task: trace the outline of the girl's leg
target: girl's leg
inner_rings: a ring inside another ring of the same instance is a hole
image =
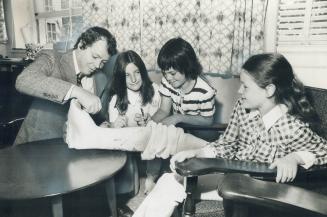
[[[77,101],[72,100],[68,114],[66,141],[70,148],[83,149],[91,149],[95,148],[100,149],[105,149],[133,151],[143,151],[148,141],[149,136],[151,133],[151,129],[144,127],[134,127],[115,129],[117,128],[102,128],[97,126],[87,112],[83,111]]]
[[[135,212],[133,216],[134,217],[170,217],[174,211],[175,207],[185,199],[186,195],[182,182],[183,178],[173,173],[166,173],[160,178],[154,188],[144,200]]]
[[[72,100],[68,115],[66,141],[70,148],[83,149],[94,149],[92,148],[132,151],[142,152],[142,158],[147,159],[153,159],[154,157],[163,158],[167,158],[171,155],[184,150],[200,148],[206,145],[208,142],[189,134],[185,134],[182,129],[171,126],[165,126],[161,124],[154,124],[150,127],[131,127],[115,129],[117,128],[103,128],[96,126],[89,114],[81,109],[81,107],[77,101]]]
[[[208,143],[208,142],[202,139],[192,135],[192,134],[185,133],[184,140],[178,146],[176,150],[176,153],[173,154],[175,154],[182,151],[186,150],[190,150],[197,149],[205,147]]]

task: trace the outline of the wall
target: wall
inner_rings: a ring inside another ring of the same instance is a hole
[[[323,46],[307,46],[303,45],[303,46],[294,47],[290,47],[284,46],[278,48],[278,51],[284,54],[288,59],[293,66],[294,70],[299,78],[305,85],[309,86],[322,88],[327,89],[327,45]]]
[[[266,24],[265,33],[265,51],[270,52],[278,52],[283,54],[289,61],[292,64],[294,71],[298,77],[305,85],[313,87],[317,87],[327,89],[327,44],[325,45],[314,45],[282,46],[276,47],[276,30],[278,10],[278,0],[269,0],[268,7]]]

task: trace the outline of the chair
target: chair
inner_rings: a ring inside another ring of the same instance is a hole
[[[248,178],[243,175],[224,177],[219,189],[220,194],[224,199],[225,217],[234,216],[247,216],[250,205],[254,205],[257,210],[257,205],[274,207],[275,203],[270,200],[260,199],[260,194],[249,194],[250,190],[258,188],[255,184],[259,183],[254,178],[271,181],[275,178],[275,171],[269,169],[267,164],[221,159],[190,159],[176,165],[176,171],[181,175],[186,176],[186,189],[187,197],[184,203],[183,208],[184,216],[193,216],[195,212],[195,203],[193,197],[198,177],[202,175],[215,172],[222,173],[234,173],[249,174],[252,178]],[[326,171],[327,165],[321,166],[314,166],[308,170],[300,168],[295,183],[296,185],[321,192],[321,188],[326,184],[320,181],[325,180],[327,174]],[[321,128],[320,135],[327,138],[327,114],[324,112],[327,105],[327,90],[316,88],[306,87],[311,102],[316,109],[322,123]],[[265,182],[267,187],[262,189],[259,187],[262,192],[270,193],[282,199],[289,199],[288,195],[292,193],[294,189],[301,190],[314,198],[317,194],[293,187],[286,193],[281,190],[281,194],[277,196],[274,186],[287,186],[287,185]],[[297,210],[306,209],[310,214],[314,213],[320,216],[319,211],[309,208],[295,209]],[[228,185],[227,182],[237,177],[240,181]],[[237,184],[245,179],[249,182],[252,180],[254,184]],[[285,207],[292,209],[292,205],[285,203]],[[285,187],[280,188],[285,190]],[[234,211],[241,210],[241,212]],[[243,203],[245,201],[248,203]]]
[[[18,61],[11,61],[7,58],[7,62],[0,64],[0,106],[0,148],[3,148],[12,144],[21,125],[28,111],[30,105],[32,101],[32,97],[19,93],[15,88],[15,81],[17,76],[29,62],[24,60]]]
[[[327,196],[306,189],[285,184],[280,184],[272,182],[261,181],[242,174],[227,174],[224,178],[218,189],[219,195],[223,197],[225,201],[229,201],[229,205],[226,205],[225,210],[225,216],[248,216],[249,212],[245,209],[252,206],[259,207],[266,210],[269,210],[270,216],[280,216],[284,215],[291,216],[327,216]],[[235,209],[237,205],[238,209]],[[242,210],[242,212],[238,211]]]
[[[238,97],[238,91],[240,84],[239,78],[231,76],[221,76],[206,74],[205,78],[217,91],[216,95],[215,100],[216,111],[215,111],[213,124],[209,126],[203,126],[193,125],[182,123],[177,124],[176,126],[184,129],[185,132],[190,133],[194,135],[207,141],[215,141],[224,130],[226,129],[228,121],[234,105]]]

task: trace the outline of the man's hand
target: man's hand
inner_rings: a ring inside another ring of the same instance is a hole
[[[100,111],[102,107],[101,101],[99,97],[91,93],[84,89],[77,86],[75,86],[72,91],[71,96],[71,98],[76,98],[80,104],[81,104],[85,111],[91,114],[94,114]]]
[[[178,162],[182,162],[186,160],[187,159],[191,158],[196,157],[198,151],[197,149],[195,150],[188,150],[179,152],[173,156],[172,157],[170,161],[170,169],[175,173],[176,173],[175,168],[175,163]]]
[[[276,168],[277,166],[277,172],[276,181],[277,183],[281,182],[281,183],[293,181],[296,176],[299,163],[300,165],[302,161],[301,159],[298,155],[294,153],[290,153],[282,158],[277,159],[271,164],[269,168],[272,169]]]

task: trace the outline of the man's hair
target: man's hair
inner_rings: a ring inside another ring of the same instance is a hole
[[[91,46],[96,42],[100,40],[105,39],[107,42],[107,48],[108,54],[112,55],[111,56],[116,54],[117,52],[116,38],[106,29],[101,27],[96,26],[88,29],[80,35],[76,42],[73,49],[77,49],[78,47],[83,50],[90,46]],[[82,43],[79,45],[80,41]]]

